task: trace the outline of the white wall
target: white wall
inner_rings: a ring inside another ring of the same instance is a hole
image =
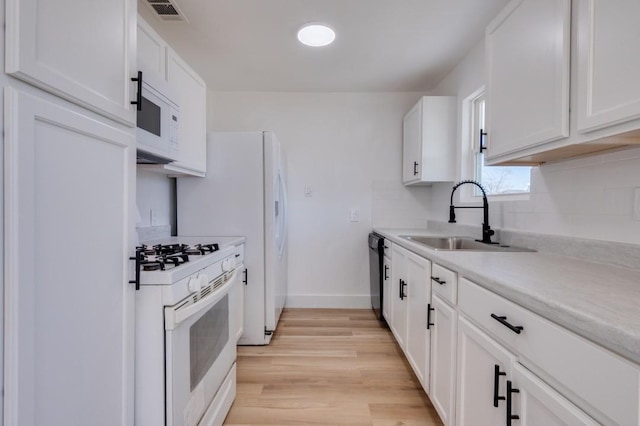
[[[401,155],[402,117],[422,94],[416,93],[263,93],[211,92],[209,96],[208,129],[222,131],[274,130],[286,151],[289,178],[288,185],[290,206],[289,275],[289,306],[350,307],[370,307],[367,236],[373,226],[425,227],[427,218],[428,188],[407,189],[401,183]],[[352,208],[359,209],[360,222],[350,222],[349,213]],[[304,197],[305,184],[311,187],[311,197]]]
[[[165,175],[160,173],[144,170],[138,167],[136,179],[137,190],[136,195],[136,204],[140,214],[140,222],[136,225],[139,227],[145,227],[159,225],[170,225],[170,216],[172,207],[171,202],[171,188],[170,179]],[[154,216],[154,222],[151,221],[152,211]]]
[[[639,244],[640,240],[640,221],[632,219],[633,190],[640,186],[640,148],[578,159],[547,164],[532,169],[531,192],[528,200],[498,202],[490,201],[490,221],[492,227],[540,233]],[[461,101],[482,85],[484,78],[484,43],[480,43],[438,86],[433,93],[444,95],[457,94],[459,107],[458,129],[461,128]],[[451,184],[438,184],[433,187],[431,196],[430,219],[444,221],[448,219],[448,209]],[[481,211],[468,210],[457,213],[459,223],[478,225],[482,222]],[[462,137],[459,131],[458,148]]]

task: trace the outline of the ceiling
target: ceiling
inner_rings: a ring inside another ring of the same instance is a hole
[[[161,21],[148,6],[146,0],[138,0],[138,11],[161,35],[205,80],[211,90],[230,91],[382,92],[387,91],[430,91],[484,36],[484,28],[509,0],[208,0],[175,0],[189,22]],[[328,23],[337,33],[335,42],[328,47],[312,48],[304,46],[297,41],[296,34],[300,26],[309,22]]]

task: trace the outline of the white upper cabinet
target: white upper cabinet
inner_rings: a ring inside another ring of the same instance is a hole
[[[178,160],[167,165],[141,166],[163,173],[171,175],[190,175],[202,177],[206,172],[206,105],[207,91],[205,81],[173,50],[168,45],[148,23],[138,16],[138,63],[143,75],[150,74],[155,78],[160,78],[166,81],[177,97],[176,101],[180,110],[179,145]]]
[[[456,98],[447,96],[424,96],[405,116],[403,122],[403,181],[404,185],[429,184],[436,182],[447,182],[455,180],[456,124],[457,113],[456,106]]]
[[[601,1],[587,0],[513,0],[486,30],[486,47],[488,164],[531,164],[595,153],[616,147],[640,144],[640,83],[635,72],[640,66],[640,32],[636,29],[640,17],[640,4],[634,0]]]
[[[173,50],[169,49],[168,54],[167,78],[169,85],[175,89],[177,94],[181,120],[179,132],[180,149],[177,162],[166,165],[169,169],[187,174],[203,176],[206,172],[206,86],[203,80]]]
[[[530,147],[567,137],[569,133],[570,0],[513,0],[487,28],[486,36],[487,120],[489,127],[489,144],[488,158],[510,153],[526,147]]]
[[[168,47],[166,43],[142,18],[138,17],[137,34],[137,61],[138,69],[143,72],[143,76],[149,74],[157,76],[157,78],[166,79],[167,53]]]
[[[136,98],[137,85],[130,80],[137,75],[135,52],[136,3],[131,0],[114,0],[105,5],[105,1],[90,0],[76,1],[70,0],[48,1],[26,0],[6,0],[6,72],[27,82],[131,127],[136,125],[135,105],[129,103]]]
[[[577,15],[577,79],[578,107],[577,128],[580,133],[635,119],[640,118],[640,80],[637,73],[640,68],[640,32],[637,27],[640,20],[640,3],[634,0],[599,1],[590,0],[583,0],[575,3]]]

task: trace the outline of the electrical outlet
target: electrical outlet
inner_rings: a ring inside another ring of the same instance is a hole
[[[357,208],[352,208],[350,211],[350,221],[353,222],[359,222],[359,209]]]
[[[634,220],[640,221],[640,187],[634,189],[634,196],[633,207],[632,216]]]

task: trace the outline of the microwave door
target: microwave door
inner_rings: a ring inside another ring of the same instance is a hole
[[[161,107],[143,95],[142,98],[142,105],[140,109],[137,113],[137,127],[158,137],[162,137],[161,120],[162,111]]]

